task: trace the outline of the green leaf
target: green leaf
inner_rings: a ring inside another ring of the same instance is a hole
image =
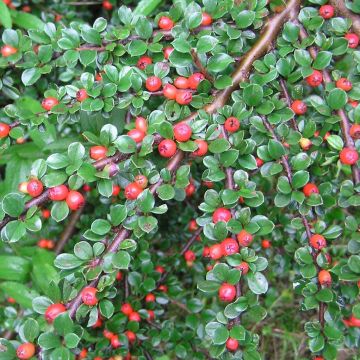
[[[327,103],[333,110],[337,110],[342,108],[343,107],[344,107],[348,100],[347,95],[345,91],[341,89],[336,88],[332,90],[331,90],[328,95],[326,99]]]
[[[250,84],[244,89],[243,93],[243,97],[246,104],[250,106],[256,106],[260,104],[263,98],[263,90],[261,86],[257,84]]]
[[[127,154],[134,153],[136,150],[136,144],[134,140],[128,136],[127,135],[123,135],[118,137],[114,144],[120,152]]]
[[[214,72],[218,73],[226,69],[234,60],[232,57],[225,53],[221,53],[215,55],[211,57],[208,63],[208,70]]]
[[[6,195],[5,196],[2,201],[2,210],[7,214],[13,217],[17,217],[23,212],[24,208],[25,200],[24,196],[18,193],[10,193]]]
[[[36,339],[39,334],[39,327],[38,323],[34,319],[30,318],[28,319],[27,319],[23,327],[23,333],[25,337],[28,342],[32,342]]]
[[[118,251],[117,253],[113,255],[112,259],[112,263],[115,267],[119,269],[123,269],[127,270],[129,266],[131,259],[131,258],[128,252],[124,251]]]
[[[32,84],[36,83],[41,76],[41,72],[40,69],[35,67],[35,68],[26,69],[22,74],[21,79],[24,85],[27,86],[34,85]]]
[[[2,25],[6,28],[11,28],[12,26],[12,21],[8,7],[5,4],[2,0],[0,0],[0,15],[1,13],[0,21]]]
[[[100,219],[98,219],[94,221],[91,226],[91,230],[96,234],[100,235],[104,235],[108,233],[111,229],[111,224],[106,220]]]
[[[20,27],[21,28],[28,29],[26,30],[33,29],[44,30],[45,26],[44,22],[40,20],[40,18],[34,15],[28,13],[12,10],[10,10],[11,16],[14,24]]]
[[[251,291],[256,294],[263,294],[267,292],[268,288],[268,284],[267,280],[263,274],[259,272],[255,272],[257,273],[251,273],[247,274],[247,277],[248,285]]]
[[[18,282],[7,281],[0,283],[0,288],[8,297],[12,297],[19,305],[29,309],[32,309],[32,303],[33,299],[40,295],[39,294],[33,290],[29,289],[29,287],[25,285]]]

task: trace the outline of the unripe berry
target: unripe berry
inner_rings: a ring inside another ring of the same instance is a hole
[[[261,245],[263,249],[267,249],[271,247],[271,242],[269,240],[265,239],[263,241],[262,239]]]
[[[25,360],[29,359],[34,356],[36,350],[34,344],[29,342],[28,343],[24,343],[19,346],[16,351],[16,356],[17,354],[18,359],[21,359]]]
[[[302,138],[299,140],[299,144],[301,148],[305,151],[309,150],[312,144],[311,140],[307,138]]]
[[[195,90],[197,90],[197,88],[201,81],[205,79],[205,76],[201,73],[193,73],[188,79],[190,89]]]
[[[130,137],[137,143],[139,143],[143,140],[146,135],[143,131],[136,129],[132,129],[126,134]]]
[[[208,150],[208,145],[206,141],[201,139],[196,139],[195,142],[198,146],[198,149],[195,150],[192,154],[192,155],[197,157],[201,157],[205,155],[207,155],[206,154]]]
[[[236,351],[238,349],[239,345],[239,344],[238,340],[237,340],[233,338],[228,338],[228,340],[226,342],[226,348],[230,351]]]
[[[296,100],[292,103],[291,108],[294,112],[297,115],[301,115],[305,114],[307,110],[307,106],[303,101],[299,100]]]
[[[67,310],[65,306],[64,305],[60,303],[55,303],[57,304],[53,304],[48,307],[45,312],[45,318],[48,323],[52,323],[56,317]]]
[[[150,293],[146,295],[145,300],[147,302],[155,302],[156,298],[154,294]]]
[[[8,136],[11,129],[9,125],[5,123],[0,123],[0,139],[4,138]]]
[[[340,153],[340,162],[346,165],[353,165],[358,161],[359,157],[359,156],[356,150],[352,148],[346,148],[346,147],[342,149]]]
[[[124,315],[128,316],[133,312],[133,308],[132,307],[129,303],[124,303],[121,307],[121,311]]]
[[[1,49],[1,53],[3,57],[8,57],[17,53],[18,49],[12,46],[8,45],[4,45]]]
[[[217,260],[224,256],[224,252],[223,247],[221,244],[213,244],[209,249],[209,255],[211,259],[216,260]]]
[[[131,313],[128,317],[129,321],[141,322],[139,321],[141,321],[141,317],[140,317],[139,313],[134,311],[134,312]]]
[[[189,82],[187,78],[182,76],[178,76],[174,81],[174,85],[179,89],[188,89],[189,87]]]
[[[77,101],[81,102],[85,101],[88,97],[88,95],[86,89],[81,89],[76,93],[76,97]]]
[[[326,247],[327,244],[325,239],[322,235],[318,234],[315,234],[311,236],[310,240],[310,244],[313,248],[317,250],[321,250],[322,248]]]
[[[183,122],[176,124],[173,129],[174,131],[174,136],[176,140],[180,142],[184,142],[188,141],[191,137],[192,133],[192,130],[190,126],[184,122]]]
[[[202,14],[202,18],[201,25],[204,26],[208,26],[212,24],[212,19],[211,15],[207,14],[209,13],[203,12]]]
[[[187,105],[191,103],[192,99],[192,95],[191,91],[185,90],[178,90],[176,94],[176,98],[175,99],[178,104],[183,105]]]
[[[137,67],[142,70],[144,70],[148,65],[152,64],[152,59],[148,56],[142,56],[142,58],[141,56],[137,62]]]
[[[227,283],[223,283],[220,287],[218,292],[219,298],[221,301],[225,302],[229,302],[233,301],[236,296],[236,290],[235,286]]]
[[[240,270],[242,274],[242,275],[246,275],[247,274],[249,270],[249,266],[247,262],[244,261],[240,263],[241,264],[236,267],[236,268]]]
[[[195,253],[193,251],[189,250],[188,250],[184,253],[184,257],[185,261],[189,261],[190,262],[195,261],[196,257]]]
[[[237,239],[240,245],[240,246],[247,247],[250,245],[253,240],[253,236],[245,230],[243,228],[237,235]]]
[[[329,271],[325,270],[320,270],[318,274],[318,279],[320,284],[325,286],[327,287],[331,285],[332,281],[332,279]]]
[[[231,216],[231,211],[225,208],[219,208],[215,210],[212,217],[213,222],[216,223],[220,221],[227,222],[231,219],[232,215]]]
[[[48,97],[44,99],[41,104],[43,108],[47,111],[49,111],[55,106],[59,104],[59,102],[56,98],[52,97]]]
[[[174,85],[170,84],[165,84],[163,88],[163,94],[167,99],[174,100],[176,99],[177,91],[176,87]]]
[[[83,196],[80,192],[72,190],[68,193],[66,200],[66,202],[68,206],[71,210],[77,210],[80,208],[85,204],[85,200]]]
[[[352,33],[349,33],[345,35],[345,39],[349,40],[348,41],[348,44],[349,48],[356,48],[359,44],[359,38],[356,34]]]
[[[148,125],[147,121],[144,117],[138,116],[135,120],[135,128],[140,131],[141,131],[146,134],[148,129]]]
[[[49,196],[50,200],[55,201],[61,201],[65,200],[69,192],[67,186],[63,185],[59,185],[49,189]]]
[[[235,240],[231,238],[227,238],[223,240],[221,244],[223,249],[223,252],[225,256],[231,255],[239,252],[239,245],[236,240]]]
[[[82,291],[81,293],[81,297],[84,304],[89,306],[93,306],[97,304],[98,303],[98,299],[96,297],[97,289],[93,287],[85,287]]]
[[[28,182],[21,182],[18,187],[18,190],[23,193],[26,194],[28,194],[28,192],[27,188]]]
[[[312,194],[318,194],[319,192],[319,191],[316,185],[312,183],[307,183],[303,188],[303,192],[306,197],[312,196],[310,195]]]
[[[205,181],[205,180],[201,183],[208,188],[212,188],[214,187],[214,183],[211,181]]]
[[[166,60],[169,59],[170,54],[173,52],[174,48],[169,46],[167,48],[166,46],[163,50],[164,57]]]
[[[174,22],[170,18],[166,16],[161,16],[158,22],[158,27],[163,30],[171,30],[173,28],[174,24]]]
[[[137,184],[143,189],[145,189],[146,188],[148,184],[148,180],[146,176],[141,174],[138,175],[134,177],[136,178],[134,179]]]
[[[105,0],[102,2],[102,6],[104,9],[109,11],[112,10],[113,6],[111,2],[107,0]]]
[[[32,197],[36,197],[40,195],[43,191],[43,185],[41,181],[37,179],[32,179],[28,182],[27,186],[27,190],[28,194]]]
[[[354,139],[360,139],[360,124],[353,124],[351,127],[349,132],[351,137]]]
[[[346,78],[340,78],[340,79],[336,81],[336,87],[341,89],[345,91],[350,91],[352,88],[352,83]]]
[[[227,118],[224,124],[224,126],[225,130],[231,133],[238,131],[238,130],[240,127],[240,123],[238,119],[234,117],[231,117]]]
[[[160,89],[162,85],[162,82],[160,78],[156,76],[151,76],[147,78],[146,83],[146,89],[151,92],[152,92],[156,91]]]
[[[324,19],[329,19],[333,17],[335,12],[334,7],[330,5],[324,5],[320,7],[319,11],[319,15]]]
[[[317,87],[318,86],[322,83],[323,79],[322,73],[321,72],[317,70],[313,70],[313,73],[309,76],[306,79],[307,82],[309,86],[313,87]]]
[[[136,200],[143,190],[136,182],[132,182],[126,186],[124,192],[126,199],[131,200]]]
[[[176,144],[173,140],[169,139],[163,139],[158,146],[158,150],[161,156],[167,158],[169,158],[173,156],[176,152]]]

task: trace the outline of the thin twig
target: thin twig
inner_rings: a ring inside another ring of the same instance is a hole
[[[283,78],[280,77],[279,80],[280,86],[285,97],[288,107],[290,107],[292,102],[288,91],[287,86]],[[299,131],[299,129],[296,121],[295,116],[291,118],[293,128],[297,131]]]
[[[192,48],[191,50],[191,54],[193,61],[195,65],[199,70],[205,77],[208,80],[212,83],[213,83],[214,79],[208,72],[201,62],[195,49]]]

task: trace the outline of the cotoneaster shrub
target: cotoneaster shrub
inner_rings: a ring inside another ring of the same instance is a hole
[[[0,329],[2,333],[0,359],[114,359],[164,360],[181,359],[357,359],[360,342],[359,282],[360,278],[360,173],[359,169],[360,131],[360,5],[358,1],[328,0],[290,1],[240,0],[192,0],[92,1],[0,1],[1,43],[0,72],[0,162],[1,166]]]

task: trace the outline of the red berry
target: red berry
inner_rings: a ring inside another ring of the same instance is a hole
[[[208,188],[212,188],[214,187],[214,183],[211,181],[203,181],[202,184]]]
[[[106,157],[107,149],[106,147],[102,146],[92,146],[90,149],[90,157],[95,160],[99,160],[104,158]]]
[[[32,197],[36,197],[40,195],[43,191],[43,185],[41,181],[37,179],[32,179],[28,182],[27,186],[27,190],[28,194]]]
[[[359,102],[351,99],[348,100],[348,104],[349,104],[354,108],[356,108],[358,106]]]
[[[237,340],[233,338],[228,338],[228,340],[226,342],[226,348],[230,351],[236,351],[238,349],[239,345],[239,344],[238,340]]]
[[[318,194],[319,192],[319,191],[316,185],[312,183],[307,183],[303,188],[303,192],[306,197],[312,196],[310,195],[312,194]]]
[[[83,348],[79,354],[79,356],[78,354],[79,359],[85,359],[87,357],[88,351],[86,348]]]
[[[137,116],[135,120],[135,128],[140,131],[146,134],[147,132],[148,127],[147,120],[144,118],[140,116]]]
[[[188,79],[190,89],[195,90],[197,90],[197,88],[200,82],[205,79],[205,76],[201,73],[193,73]]]
[[[158,146],[158,150],[161,156],[167,158],[169,158],[173,156],[176,152],[176,144],[173,140],[169,139],[163,139]]]
[[[354,139],[360,139],[360,124],[353,124],[351,127],[349,132],[351,137]]]
[[[67,310],[65,306],[64,305],[60,303],[55,303],[57,304],[53,304],[48,307],[45,312],[45,318],[48,323],[52,323],[57,316]]]
[[[267,249],[271,247],[271,242],[269,240],[266,239],[262,240],[262,241],[261,245],[263,249]]]
[[[165,47],[163,50],[164,57],[165,59],[169,59],[170,54],[173,52],[174,48],[172,47]]]
[[[137,143],[139,143],[143,140],[146,135],[143,131],[136,129],[132,129],[126,134],[130,137]]]
[[[231,133],[238,131],[238,130],[240,127],[240,123],[238,119],[234,117],[231,117],[227,118],[224,124],[224,126],[225,130]]]
[[[141,174],[140,174],[136,176],[135,177],[135,183],[136,183],[143,189],[145,189],[146,188],[148,184],[148,180],[146,176]]]
[[[162,85],[162,82],[160,78],[155,76],[151,76],[147,78],[146,83],[146,87],[148,91],[152,92],[156,91],[160,89]]]
[[[0,139],[3,138],[7,137],[11,129],[9,125],[5,123],[0,123]]]
[[[103,332],[103,336],[108,339],[110,340],[115,334],[114,333],[109,331],[110,330],[104,329]]]
[[[318,279],[320,284],[326,286],[330,286],[332,282],[332,279],[330,274],[329,271],[325,270],[320,270],[318,274]]]
[[[141,322],[139,321],[141,321],[141,317],[140,317],[139,313],[134,311],[134,312],[131,313],[128,317],[129,321]]]
[[[211,259],[216,260],[217,260],[224,256],[224,250],[222,245],[220,244],[213,244],[209,249],[209,255]]]
[[[352,33],[349,33],[345,35],[345,39],[349,40],[348,41],[348,44],[349,48],[356,48],[359,44],[359,38],[356,34]]]
[[[106,10],[110,10],[108,11],[112,10],[113,6],[110,1],[106,0],[105,0],[102,3],[102,7]]]
[[[356,150],[352,148],[346,148],[346,147],[342,149],[340,153],[340,160],[343,164],[348,165],[353,165],[358,161],[359,157],[359,156]]]
[[[93,287],[85,287],[82,291],[81,293],[81,297],[84,304],[89,306],[93,306],[97,304],[98,303],[98,299],[96,297],[97,289]]]
[[[151,321],[155,319],[155,314],[153,310],[147,310],[149,319],[149,321]]]
[[[192,221],[191,219],[188,226],[188,230],[191,232],[193,232],[197,230],[198,228],[198,224],[197,226],[196,220],[192,219]]]
[[[248,263],[243,261],[244,262],[239,263],[241,264],[236,267],[236,268],[240,270],[242,273],[242,275],[246,275],[247,274],[249,270],[249,266]]]
[[[67,186],[63,185],[58,185],[60,186],[56,186],[49,189],[49,196],[50,200],[55,201],[61,201],[65,200],[69,192]]]
[[[186,186],[185,191],[187,197],[191,197],[194,193],[196,189],[195,185],[192,183],[190,183],[190,184]]]
[[[85,192],[90,192],[91,191],[91,187],[87,184],[84,184],[82,188]]]
[[[155,271],[162,274],[165,273],[165,270],[163,266],[159,265],[158,264],[155,268]]]
[[[148,56],[142,56],[142,58],[141,56],[137,62],[137,67],[142,70],[144,70],[148,65],[152,64],[152,59]]]
[[[158,27],[163,30],[171,30],[173,28],[174,24],[174,22],[170,18],[166,16],[161,16],[158,22]]]
[[[202,256],[205,257],[210,257],[210,247],[205,246],[203,249]]]
[[[123,277],[123,275],[121,271],[118,271],[116,275],[116,279],[117,281],[121,281]]]
[[[138,196],[142,193],[143,189],[135,182],[132,182],[126,186],[124,192],[126,199],[130,200],[134,200],[138,198]]]
[[[205,155],[207,155],[206,154],[208,150],[208,145],[206,141],[201,139],[196,139],[195,142],[198,146],[198,149],[193,152],[192,154],[195,156],[201,157]]]
[[[335,12],[334,9],[334,7],[330,5],[322,5],[319,10],[319,14],[322,18],[327,19],[329,19],[333,17]]]
[[[204,26],[208,26],[212,24],[212,19],[211,15],[207,14],[209,13],[203,12],[202,14],[202,18],[201,25]]]
[[[291,108],[294,112],[297,115],[301,115],[305,114],[307,110],[307,106],[304,102],[299,100],[296,100],[292,103]]]
[[[133,332],[129,330],[127,330],[126,332],[125,330],[125,335],[127,336],[129,343],[134,343],[136,340],[136,334]]]
[[[346,78],[340,78],[340,79],[336,81],[336,87],[341,89],[345,91],[350,91],[352,88],[352,83]]]
[[[121,307],[121,311],[124,315],[128,316],[133,312],[133,308],[132,307],[129,303],[124,303]]]
[[[190,91],[186,90],[178,90],[176,94],[176,99],[175,99],[178,104],[183,105],[187,105],[191,103],[192,99],[192,94]]]
[[[76,93],[76,97],[77,101],[82,102],[88,98],[88,95],[86,89],[81,89]]]
[[[110,340],[111,345],[113,348],[117,348],[121,346],[121,344],[119,340],[118,335],[114,335]]]
[[[18,49],[12,46],[8,45],[4,45],[1,49],[1,53],[3,57],[8,57],[17,53]]]
[[[220,287],[218,293],[220,301],[229,302],[233,301],[236,296],[236,290],[235,286],[227,283],[223,283]]]
[[[23,360],[29,359],[34,356],[35,352],[35,347],[33,343],[27,342],[29,343],[24,343],[19,346],[16,351],[16,354],[19,359],[25,359]]]
[[[55,246],[53,241],[51,240],[46,240],[46,245],[47,249],[53,249],[54,247]]]
[[[191,137],[192,133],[192,131],[191,127],[187,124],[183,122],[176,124],[173,129],[174,131],[174,136],[176,140],[180,142],[184,142],[188,141]]]
[[[313,248],[317,250],[321,250],[322,248],[326,247],[327,244],[325,239],[322,235],[318,234],[315,234],[311,236],[310,240],[310,244]]]
[[[313,87],[317,87],[318,86],[322,83],[323,79],[322,73],[321,72],[317,70],[313,70],[313,73],[309,76],[306,79],[307,82],[309,86]]]
[[[189,82],[187,78],[185,77],[180,76],[175,79],[174,84],[178,89],[188,89],[189,87]]]
[[[355,317],[354,315],[350,315],[352,316],[348,319],[349,325],[347,326],[356,327],[360,327],[360,319]]]
[[[47,248],[47,240],[45,239],[41,239],[37,242],[37,246],[41,248]]]
[[[25,12],[29,12],[27,13],[31,12],[31,7],[26,5],[22,7],[22,11]]]
[[[59,104],[59,102],[56,98],[52,97],[46,97],[42,102],[42,106],[46,111],[50,111],[53,107]]]
[[[118,196],[121,190],[121,189],[119,185],[113,185],[112,196]]]
[[[95,80],[99,82],[103,81],[102,80],[102,74],[101,73],[97,73],[95,76]]]
[[[147,302],[155,302],[156,298],[154,294],[150,293],[146,295],[145,300]]]
[[[176,99],[177,91],[176,87],[174,85],[170,84],[166,84],[163,88],[163,94],[167,99],[174,100]]]
[[[194,252],[190,250],[187,250],[184,254],[184,259],[187,261],[191,262],[195,260],[196,258],[196,256]]]
[[[232,215],[231,216],[231,211],[225,208],[219,208],[215,210],[212,217],[213,222],[216,223],[220,221],[227,222],[231,219]]]
[[[50,210],[46,209],[42,209],[42,216],[44,219],[48,219],[50,216],[51,215]]]
[[[221,244],[223,249],[224,256],[226,256],[234,254],[239,252],[239,245],[236,240],[235,240],[231,238],[227,238],[223,240]]]
[[[258,168],[262,166],[264,163],[265,162],[261,159],[257,157],[255,160],[256,160],[256,164]]]
[[[253,236],[245,230],[241,230],[240,233],[237,234],[237,239],[240,245],[240,246],[247,247],[250,245],[253,240]]]
[[[66,202],[68,206],[71,210],[77,210],[83,206],[85,202],[85,200],[83,196],[80,192],[72,190],[68,193],[66,200]]]

